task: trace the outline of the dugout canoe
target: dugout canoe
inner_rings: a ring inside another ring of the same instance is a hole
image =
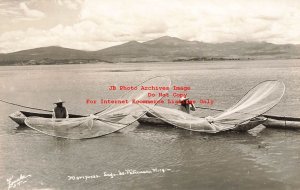
[[[261,120],[251,120],[251,122],[247,124],[242,124],[238,126],[235,130],[242,131],[248,130],[260,124],[261,124],[268,128],[283,129],[296,130],[300,130],[300,118],[289,117],[273,116],[267,115],[263,115],[263,116],[259,118],[265,118],[264,120],[260,119]],[[172,126],[172,125],[158,118],[152,117],[141,117],[138,121],[143,124],[165,125],[167,125]]]
[[[263,124],[264,126],[268,128],[285,129],[299,130],[300,128],[300,118],[289,117],[275,116],[264,115],[267,119]]]
[[[268,118],[260,117],[256,117],[245,123],[241,124],[240,124],[233,129],[235,131],[247,131],[259,125],[264,123],[267,119]],[[145,114],[147,115],[138,119],[138,122],[142,124],[147,124],[166,126],[175,126],[159,118],[156,117],[146,116],[150,114]]]
[[[48,118],[52,118],[52,114],[46,113],[39,113],[23,111],[17,111],[13,113],[8,116],[15,122],[20,125],[20,126],[25,125],[25,119],[28,117],[37,117]],[[69,114],[69,118],[76,118],[85,117],[85,116],[73,114]]]

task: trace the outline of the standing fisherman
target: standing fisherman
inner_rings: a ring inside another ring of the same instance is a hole
[[[181,99],[180,97],[180,104],[178,109],[181,111],[182,111],[189,114],[191,109],[193,111],[194,111],[196,110],[194,105],[191,103],[189,103],[189,99],[187,96],[186,98],[182,97]]]
[[[52,118],[69,118],[69,115],[67,110],[63,105],[64,101],[61,100],[61,99],[57,99],[59,100],[53,104],[56,104],[56,106],[53,110]]]

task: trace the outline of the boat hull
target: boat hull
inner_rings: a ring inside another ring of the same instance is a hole
[[[10,118],[15,122],[20,125],[20,126],[25,125],[25,119],[28,117],[39,117],[48,118],[52,118],[52,114],[46,113],[40,113],[30,112],[22,111],[19,111],[15,112],[9,115]],[[77,118],[84,117],[86,116],[71,114],[69,114],[69,118]]]
[[[161,125],[165,125],[174,126],[166,122],[161,119],[153,117],[142,117],[138,119],[138,122],[144,124],[150,124]]]
[[[258,117],[254,118],[249,121],[242,124],[237,125],[234,129],[231,130],[238,131],[247,131],[252,129],[258,126],[259,125],[264,123],[267,119],[268,118],[261,117]]]
[[[268,128],[285,129],[299,130],[300,128],[300,118],[285,117],[275,116],[267,116],[267,121],[262,124]]]
[[[231,130],[238,131],[247,131],[265,122],[267,119],[263,117],[257,117],[259,118],[255,118],[243,124],[238,125],[236,128],[235,128]],[[138,119],[138,122],[142,124],[150,124],[157,125],[170,126],[174,126],[171,124],[166,122],[161,119],[154,117],[142,117]]]
[[[16,112],[15,112],[9,115],[10,118],[15,122],[20,125],[25,125],[25,121],[26,117],[22,112],[18,111]]]

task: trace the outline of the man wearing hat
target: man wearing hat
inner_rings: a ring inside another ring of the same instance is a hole
[[[67,110],[63,105],[64,101],[61,100],[61,99],[57,99],[59,100],[53,104],[56,104],[56,106],[53,110],[52,118],[69,118],[69,115]]]
[[[183,96],[181,99],[180,97],[180,101],[179,110],[180,110],[189,114],[191,109],[193,111],[194,111],[196,110],[194,105],[188,101],[189,99],[188,97],[184,98]]]

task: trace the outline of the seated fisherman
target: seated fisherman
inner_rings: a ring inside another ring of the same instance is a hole
[[[191,103],[189,102],[189,98],[182,98],[184,97],[180,98],[180,102],[178,110],[182,111],[189,114],[190,112],[190,110],[195,111],[196,111],[196,110],[195,106]],[[147,113],[145,115],[149,117],[158,117],[153,114],[149,112],[145,112]]]
[[[178,109],[181,111],[182,111],[189,114],[191,109],[193,111],[194,111],[196,110],[194,105],[191,103],[189,103],[189,99],[187,96],[186,98],[182,97],[181,99],[180,97],[180,102],[181,102]]]
[[[56,103],[53,103],[57,105],[56,106],[53,110],[52,118],[69,118],[69,115],[67,109],[63,106],[64,100],[63,102],[60,98]]]

